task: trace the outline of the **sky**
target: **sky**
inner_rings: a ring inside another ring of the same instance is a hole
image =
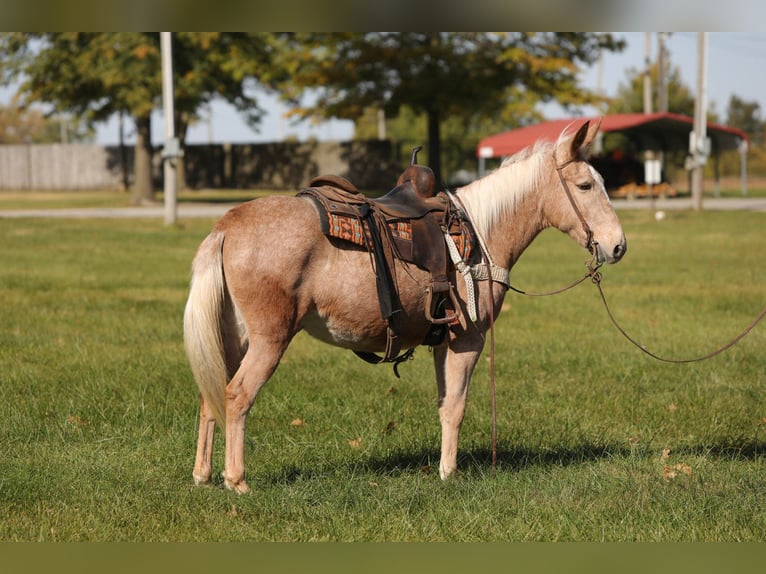
[[[766,118],[766,32],[708,32],[707,92],[709,105],[714,106],[721,118],[725,119],[725,113],[731,95],[735,94],[746,101],[759,103],[762,117]],[[346,140],[353,137],[353,122],[336,120],[315,125],[305,121],[297,125],[283,117],[287,109],[276,97],[264,93],[259,95],[262,106],[267,112],[257,132],[248,127],[234,108],[222,101],[213,101],[210,119],[191,127],[187,136],[187,143],[253,143],[279,141],[287,137],[295,137],[302,141],[312,137],[321,140]],[[601,88],[608,97],[616,95],[619,85],[627,82],[626,72],[631,68],[637,70],[643,68],[645,59],[645,32],[616,32],[616,36],[625,38],[627,45],[622,53],[605,53],[601,67],[595,65],[583,71],[581,75],[583,85],[592,89]],[[697,62],[698,32],[673,32],[666,36],[666,46],[671,67],[679,67],[682,80],[695,94],[697,83]],[[97,143],[116,144],[120,136],[117,117],[97,127]],[[153,143],[158,146],[164,141],[162,113],[157,111],[153,120]],[[544,107],[544,114],[550,119],[565,117],[565,113],[554,104]],[[658,42],[657,33],[650,33],[650,58],[656,59]],[[132,142],[132,125],[126,121],[125,129],[128,142]],[[594,110],[583,110],[590,115]]]

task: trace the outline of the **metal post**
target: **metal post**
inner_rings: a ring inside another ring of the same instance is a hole
[[[176,174],[176,159],[179,154],[179,148],[178,141],[175,137],[174,124],[174,107],[171,32],[160,32],[162,67],[162,90],[165,133],[165,143],[162,155],[164,163],[164,217],[166,226],[175,224],[177,219]]]
[[[657,93],[658,111],[663,113],[668,111],[668,95],[666,77],[666,59],[665,36],[665,32],[658,32],[658,45],[657,68]]]
[[[703,207],[703,189],[704,167],[706,160],[706,144],[707,136],[706,132],[707,122],[707,96],[706,92],[707,80],[707,32],[698,32],[698,62],[697,91],[695,102],[694,132],[692,153],[694,161],[692,173],[692,187],[691,192],[693,209],[700,211]]]
[[[652,113],[652,97],[651,74],[650,75],[651,67],[651,51],[650,32],[645,32],[645,63],[643,87],[643,110],[646,115]]]
[[[745,198],[748,194],[747,187],[748,189],[747,180],[747,160],[748,142],[745,140],[741,140],[738,147],[738,150],[740,154],[740,168],[741,174],[742,194]]]

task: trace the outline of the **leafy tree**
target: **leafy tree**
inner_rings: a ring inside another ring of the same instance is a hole
[[[406,105],[415,115],[424,114],[426,119],[429,163],[439,178],[441,171],[441,130],[446,119],[459,118],[467,125],[480,117],[504,118],[508,127],[537,118],[535,105],[556,99],[566,108],[595,102],[598,97],[578,85],[578,64],[592,64],[601,51],[622,49],[623,44],[608,34],[582,33],[388,33],[299,33],[285,39],[281,57],[290,73],[288,82],[282,85],[283,96],[296,102],[309,90],[316,97],[313,103],[297,108],[296,113],[304,117],[334,117],[358,120],[367,108],[384,109],[388,117],[395,117]]]
[[[644,71],[631,68],[626,73],[626,83],[619,84],[616,96],[610,100],[607,109],[607,113],[627,113],[644,111]],[[693,91],[683,83],[678,66],[669,68],[665,81],[667,89],[667,103],[669,112],[690,116],[694,117],[695,97]],[[654,64],[650,69],[650,77],[653,88],[652,97],[652,110],[657,112],[659,98],[656,88],[658,84],[658,67]]]
[[[47,115],[41,109],[22,109],[17,106],[0,106],[0,144],[43,143],[53,143],[65,141],[86,141],[91,140],[93,136],[92,132],[78,122],[68,118]]]
[[[764,142],[764,131],[765,123],[761,118],[760,104],[756,101],[746,101],[736,95],[732,95],[729,101],[727,111],[727,124],[732,127],[738,128],[745,132],[748,136],[752,145],[757,146],[762,146]]]
[[[131,32],[109,33],[74,33],[0,33],[0,70],[6,83],[18,81],[20,102],[24,106],[37,102],[47,102],[58,112],[70,112],[92,124],[104,121],[117,112],[133,117],[136,129],[134,201],[138,203],[152,197],[151,158],[151,114],[161,101],[161,58],[158,33]],[[189,123],[197,119],[201,109],[215,96],[222,97],[247,114],[248,121],[254,124],[260,119],[261,111],[247,89],[253,77],[271,78],[270,61],[270,36],[212,32],[208,33],[177,33],[173,37],[175,114],[176,132],[182,143]]]

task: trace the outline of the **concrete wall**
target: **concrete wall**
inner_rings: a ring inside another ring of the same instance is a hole
[[[384,190],[393,187],[396,178],[409,161],[388,141],[371,140],[342,142],[286,142],[255,144],[193,145],[186,147],[184,159],[187,187],[193,189],[216,188],[253,188],[298,189],[307,185],[311,178],[323,174],[344,175],[362,189]],[[119,189],[124,185],[123,163],[127,171],[128,185],[133,175],[133,148],[90,144],[34,144],[30,145],[0,145],[0,189],[26,190]],[[162,189],[162,170],[161,149],[156,149],[153,158],[155,188]]]

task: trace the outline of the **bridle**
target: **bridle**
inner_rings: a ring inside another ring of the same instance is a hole
[[[567,182],[563,175],[563,169],[578,159],[576,156],[561,164],[558,163],[554,149],[553,156],[553,160],[556,170],[565,193],[571,205],[581,224],[586,235],[586,248],[596,257],[598,244],[594,240],[592,231],[581,211],[577,205]]]

